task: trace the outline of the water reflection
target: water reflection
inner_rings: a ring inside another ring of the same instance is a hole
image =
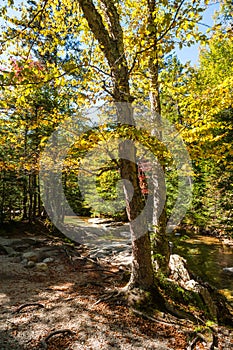
[[[182,237],[174,239],[174,245],[173,252],[182,255],[187,260],[190,270],[195,274],[219,289],[233,302],[233,274],[228,273],[222,269],[229,267],[233,267],[233,261],[232,246],[229,246],[221,244],[218,239],[210,237],[199,236],[182,241]]]

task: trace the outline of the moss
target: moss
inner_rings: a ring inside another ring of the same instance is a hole
[[[164,299],[169,300],[172,304],[176,304],[179,308],[181,307],[185,309],[190,312],[204,313],[205,317],[209,317],[209,314],[207,308],[199,294],[193,291],[186,290],[180,286],[175,282],[167,278],[162,273],[156,275],[156,281],[158,286],[160,290],[163,295]]]
[[[127,297],[129,306],[139,311],[142,311],[147,313],[148,314],[153,314],[155,310],[165,311],[165,302],[160,292],[156,286],[155,286],[149,290],[145,290],[140,288],[134,288],[128,291],[128,293]]]

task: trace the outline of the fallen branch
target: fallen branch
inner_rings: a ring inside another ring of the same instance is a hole
[[[26,303],[22,305],[16,309],[13,313],[17,313],[21,311],[23,309],[27,307],[34,306],[38,306],[40,308],[44,308],[44,305],[43,305],[39,303]]]
[[[41,346],[45,349],[47,349],[48,345],[47,343],[51,337],[55,336],[53,335],[61,334],[66,335],[64,334],[70,335],[74,335],[75,333],[68,329],[63,329],[65,330],[59,330],[51,332],[47,337],[44,338],[46,339],[41,340]]]

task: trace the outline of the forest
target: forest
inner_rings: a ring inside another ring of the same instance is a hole
[[[233,42],[232,1],[220,0],[211,24],[204,22],[204,12],[216,3],[210,1],[168,0],[121,0],[4,0],[0,6],[0,135],[0,217],[1,297],[3,301],[3,325],[12,307],[16,309],[16,316],[8,316],[13,327],[3,326],[0,331],[0,349],[7,349],[197,349],[230,349],[232,345],[233,257],[233,218],[232,214],[233,142]],[[100,328],[95,339],[91,338],[91,328],[116,316],[127,326],[127,337],[114,322],[102,331],[117,341],[104,342]],[[197,44],[199,48],[198,63],[180,62],[177,51]],[[46,298],[61,310],[60,319],[53,314],[50,328],[47,313]],[[68,312],[74,315],[89,313],[88,331],[85,336],[85,319],[74,321]],[[72,300],[68,307],[57,295],[62,290],[64,300]],[[220,259],[218,272],[212,269],[216,259]],[[57,305],[50,297],[49,289],[56,294]],[[78,294],[80,310],[73,309]],[[15,296],[16,284],[21,285],[22,291]],[[86,301],[88,311],[80,306]],[[198,269],[210,270],[202,275]],[[204,248],[199,242],[205,242],[209,249]],[[37,321],[29,319],[35,313]],[[225,287],[223,280],[231,281]],[[119,253],[119,245],[125,245]],[[156,332],[161,336],[154,338]]]

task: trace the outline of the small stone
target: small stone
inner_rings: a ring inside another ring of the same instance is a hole
[[[35,266],[35,262],[33,261],[28,261],[27,266],[28,267],[30,268]]]
[[[43,263],[49,263],[54,262],[54,258],[50,257],[45,259],[44,258]]]
[[[41,271],[47,271],[48,269],[48,265],[46,263],[42,262],[41,263],[37,263],[36,266],[37,269]]]
[[[38,260],[38,255],[34,252],[27,252],[23,254],[23,258],[31,261],[37,262]]]
[[[21,262],[21,263],[23,266],[27,266],[28,262],[28,260],[27,259],[23,259]]]
[[[223,271],[230,274],[233,274],[233,267],[227,267],[223,268]]]

